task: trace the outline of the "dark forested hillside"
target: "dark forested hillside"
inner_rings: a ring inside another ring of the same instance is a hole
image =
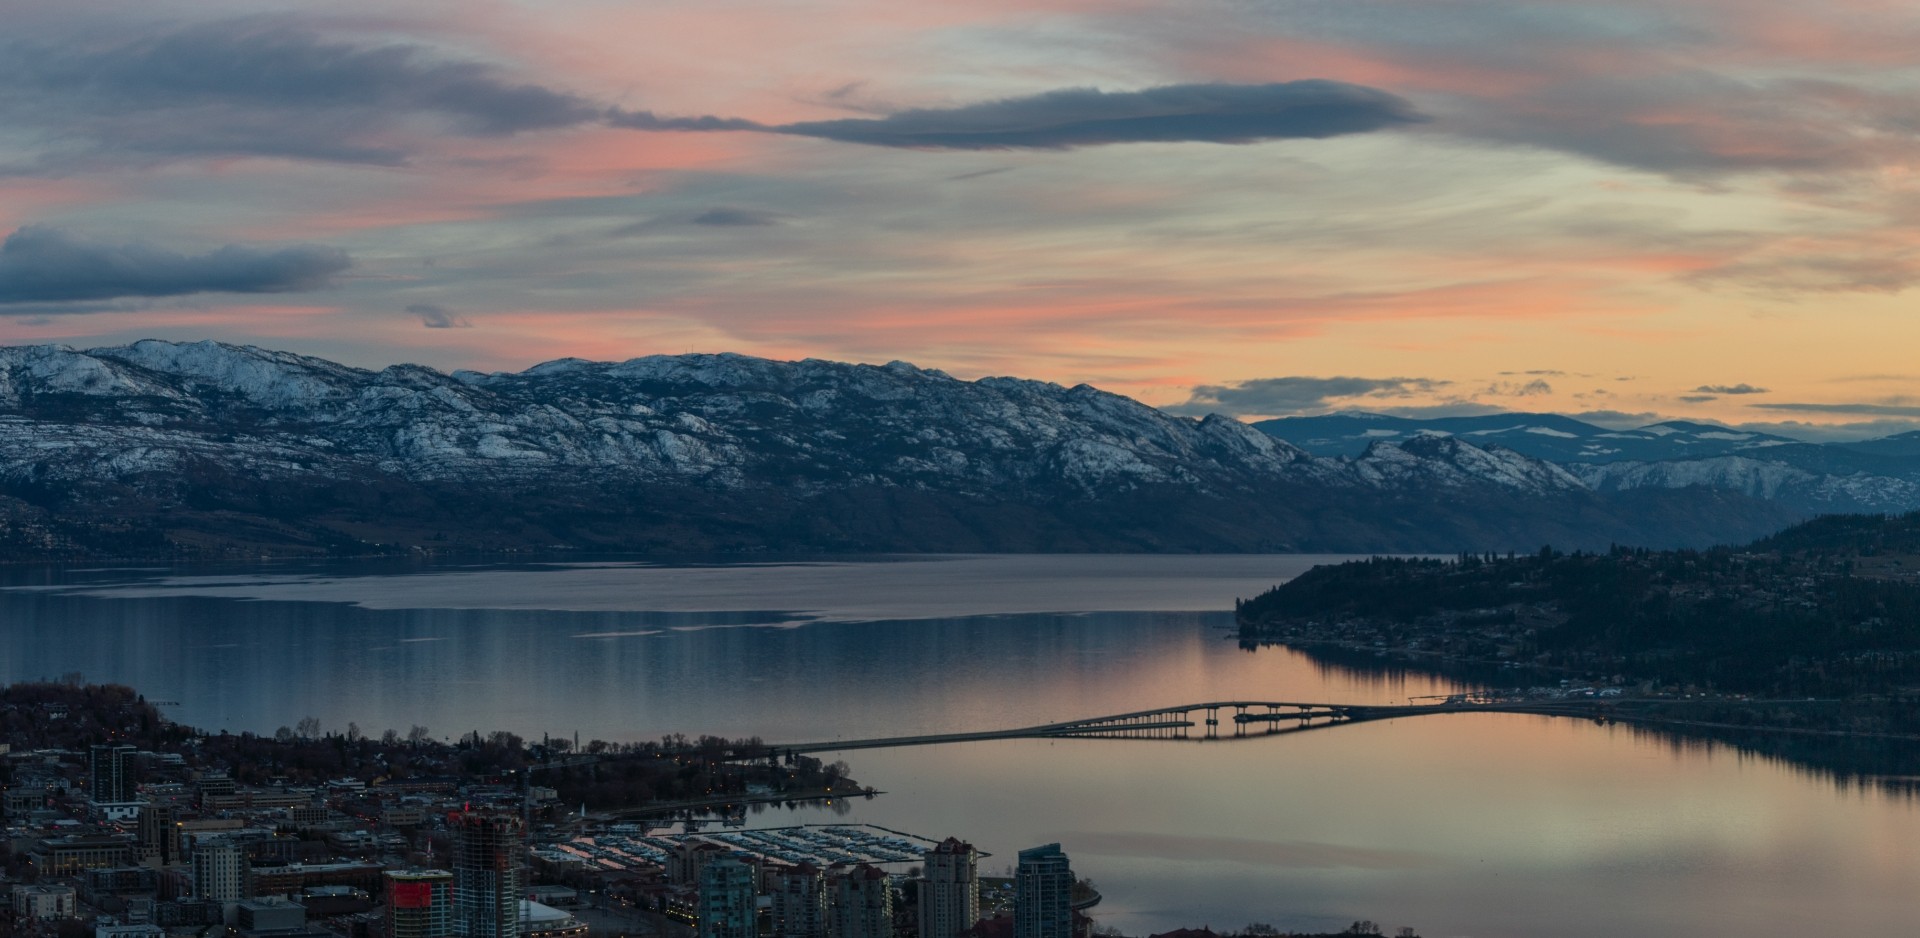
[[[1580,676],[1675,687],[1690,686],[1751,695],[1844,697],[1911,694],[1920,681],[1920,513],[1896,517],[1853,516],[1818,519],[1742,547],[1662,551],[1620,548],[1597,553],[1542,551],[1528,555],[1464,555],[1450,561],[1382,558],[1319,568],[1237,607],[1242,636],[1249,641],[1328,642],[1458,662],[1497,662],[1560,670]]]

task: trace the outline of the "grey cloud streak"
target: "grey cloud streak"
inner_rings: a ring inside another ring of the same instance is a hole
[[[1305,80],[1271,84],[1193,84],[1114,92],[1078,87],[955,107],[910,109],[878,117],[776,124],[715,115],[670,116],[610,105],[587,96],[515,78],[501,66],[457,57],[418,42],[335,39],[282,21],[238,20],[201,25],[153,36],[123,36],[72,41],[0,40],[0,127],[25,131],[41,158],[23,171],[56,174],[85,163],[136,164],[195,157],[243,155],[373,164],[404,164],[436,134],[499,136],[591,126],[610,126],[650,132],[759,132],[896,148],[958,150],[1059,149],[1132,142],[1244,143],[1283,138],[1318,138],[1380,130],[1425,121],[1409,102],[1384,91],[1337,81]]]
[[[763,227],[779,225],[785,216],[780,213],[768,211],[724,206],[720,206],[708,210],[689,220],[694,224],[723,227]]]
[[[152,158],[226,154],[277,156],[340,162],[399,163],[410,153],[408,124],[425,118],[463,135],[487,136],[574,126],[604,120],[610,111],[587,98],[512,79],[494,65],[445,59],[423,45],[393,42],[370,45],[327,39],[303,29],[244,21],[203,25],[158,36],[76,43],[0,42],[0,117],[9,123],[58,129],[57,137],[90,140],[94,159],[128,161],[140,154]]]
[[[1230,385],[1201,385],[1194,388],[1187,402],[1163,409],[1173,413],[1197,416],[1213,413],[1232,415],[1287,415],[1328,410],[1334,400],[1362,397],[1381,399],[1406,398],[1418,393],[1429,393],[1452,383],[1428,378],[1280,377],[1249,380]]]
[[[1874,416],[1920,417],[1920,406],[1901,404],[1847,403],[1815,403],[1784,402],[1780,403],[1759,403],[1748,405],[1755,409],[1792,412],[1842,414]]]
[[[51,227],[25,226],[0,243],[0,304],[36,304],[138,297],[164,297],[203,293],[277,293],[325,288],[353,264],[347,253],[332,247],[304,245],[270,251],[231,245],[201,255],[189,255],[142,243],[113,244],[78,238]]]
[[[1128,92],[1106,92],[1096,89],[1067,89],[958,107],[906,110],[883,117],[793,123],[767,128],[776,132],[885,147],[958,150],[1061,149],[1130,142],[1203,142],[1237,144],[1284,138],[1321,138],[1380,130],[1427,120],[1408,101],[1380,90],[1336,81],[1305,80],[1261,85],[1207,84],[1173,85]]]

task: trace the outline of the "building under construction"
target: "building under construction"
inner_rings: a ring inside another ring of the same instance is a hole
[[[525,826],[519,817],[505,813],[466,811],[450,816],[453,845],[453,934],[459,938],[519,938],[519,927]]]

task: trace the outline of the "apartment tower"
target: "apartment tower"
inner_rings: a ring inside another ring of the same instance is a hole
[[[979,919],[979,888],[977,870],[978,854],[972,845],[950,837],[925,854],[922,880],[919,890],[918,922],[920,938],[954,938],[974,925]]]

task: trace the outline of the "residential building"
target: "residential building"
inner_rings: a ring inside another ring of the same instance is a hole
[[[766,874],[766,892],[770,899],[772,938],[826,938],[827,899],[825,877],[819,868],[804,863],[797,866],[774,867]]]
[[[1073,938],[1072,890],[1074,879],[1066,856],[1058,843],[1020,850],[1015,876],[1014,938]]]
[[[724,856],[707,863],[700,872],[698,908],[698,938],[757,938],[755,874],[753,866],[736,857]]]
[[[725,856],[730,852],[727,848],[702,840],[688,839],[675,844],[669,853],[665,864],[668,881],[676,885],[696,885],[700,884],[702,869],[715,859]]]
[[[249,865],[244,850],[236,843],[226,840],[196,841],[191,856],[194,896],[226,904],[241,902],[250,896]]]
[[[135,747],[126,745],[93,745],[90,750],[90,800],[99,804],[121,804],[134,801],[134,786],[131,761],[137,751]]]
[[[891,880],[884,871],[872,865],[864,864],[842,871],[831,877],[829,889],[828,938],[895,938],[893,891]]]
[[[138,859],[141,865],[156,867],[172,866],[183,861],[183,830],[174,805],[167,803],[150,803],[144,806],[139,818],[137,846]]]
[[[44,884],[40,885],[14,885],[11,890],[13,912],[17,919],[48,920],[74,918],[78,912],[75,890],[72,886]]]
[[[452,934],[452,899],[453,873],[443,870],[387,871],[386,938],[449,938]]]
[[[977,869],[978,854],[972,845],[950,837],[925,854],[922,881],[919,888],[918,924],[920,938],[954,938],[973,926],[979,918],[979,887]]]

